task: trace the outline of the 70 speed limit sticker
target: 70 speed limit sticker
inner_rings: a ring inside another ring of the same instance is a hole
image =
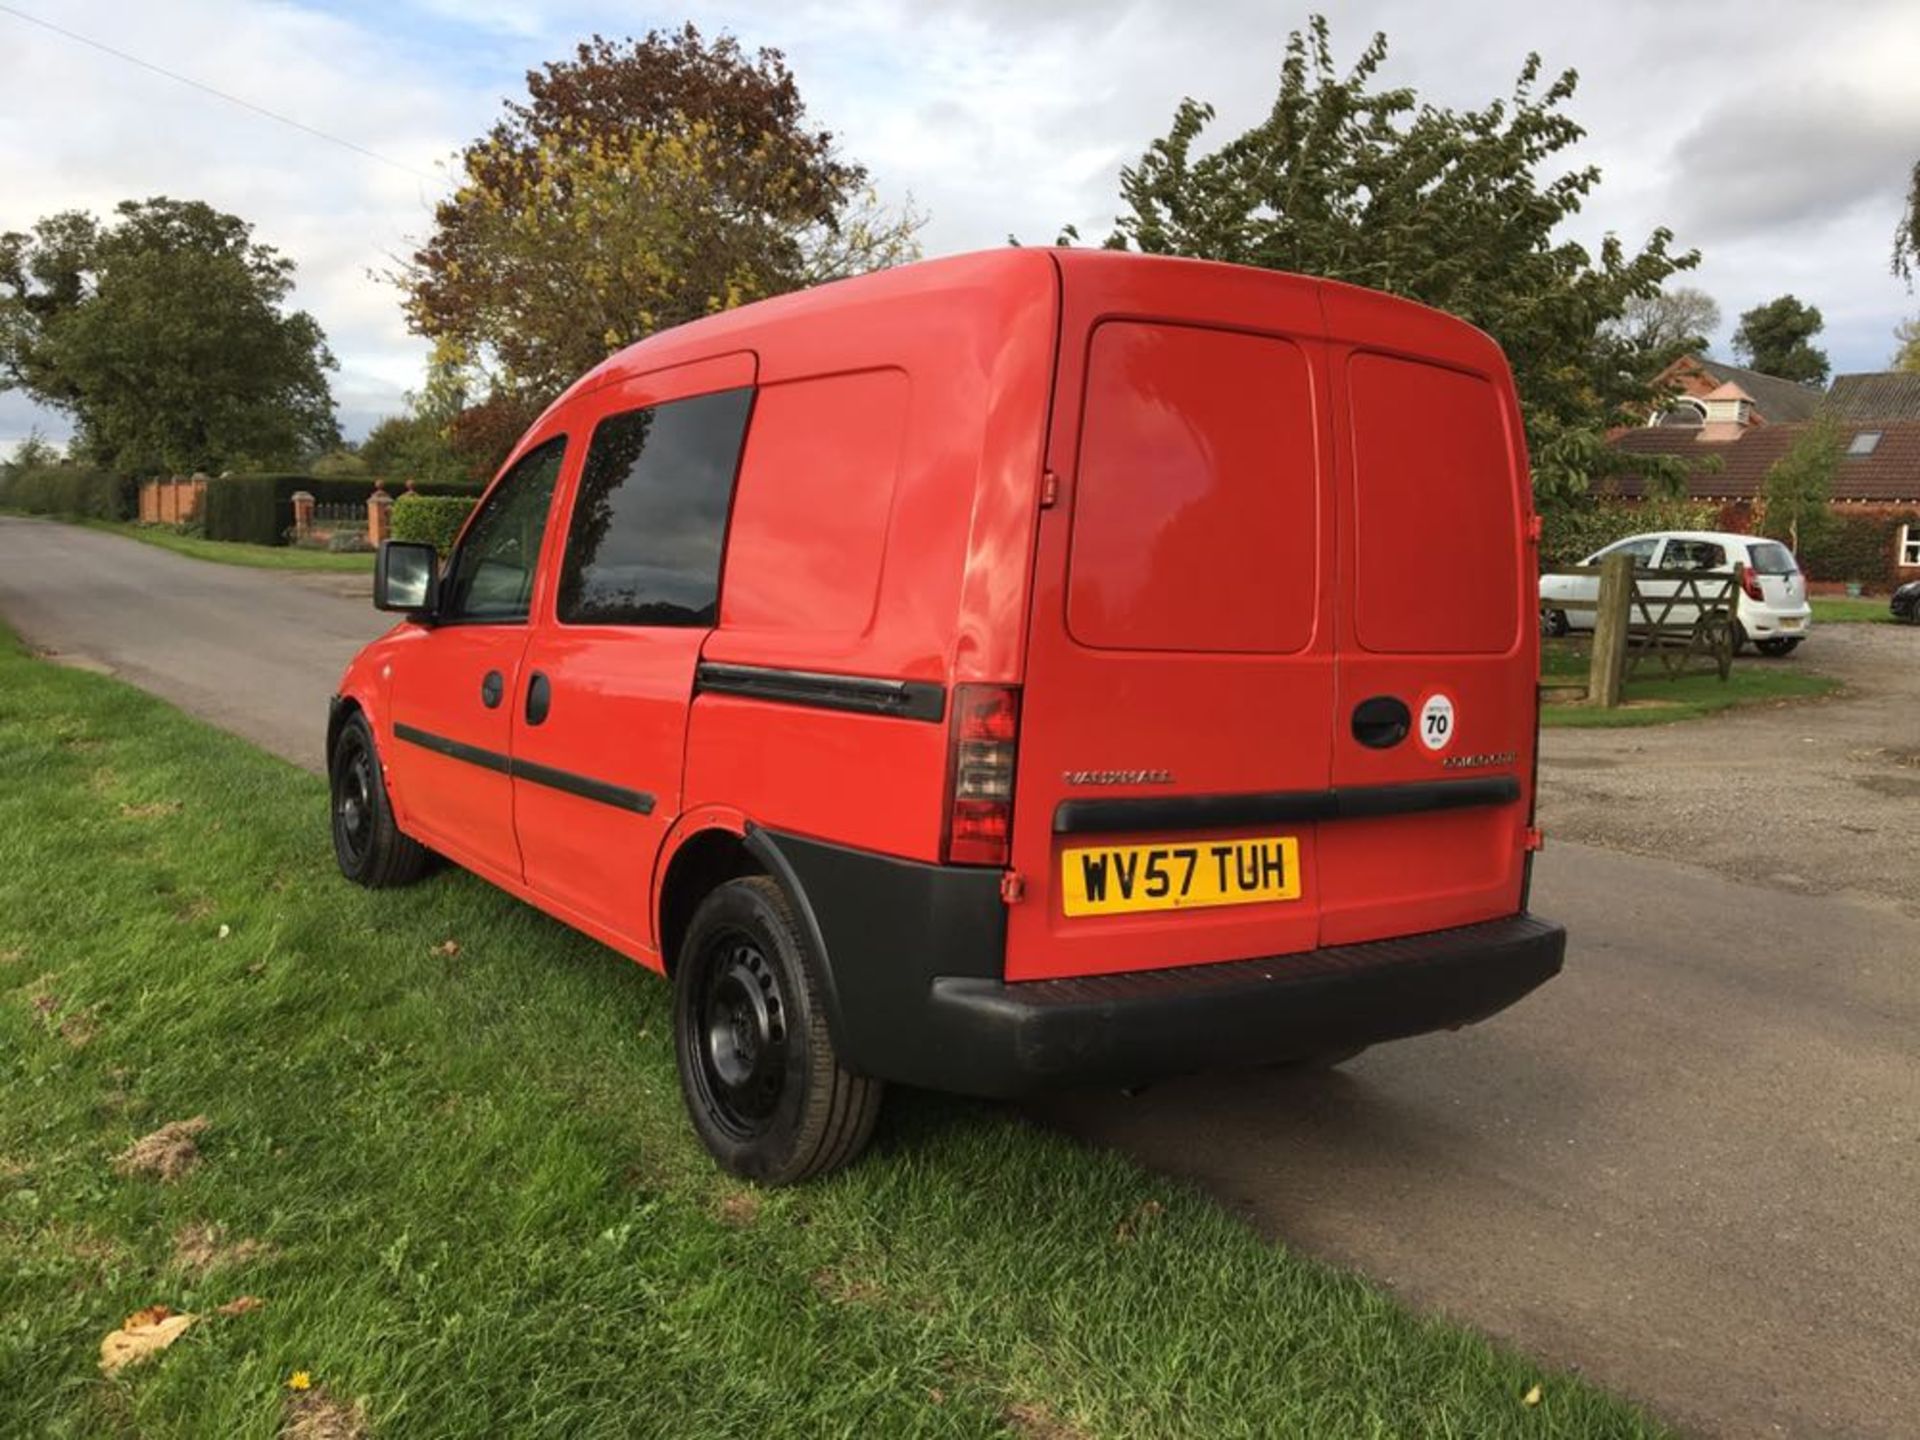
[[[1426,698],[1418,718],[1417,732],[1424,747],[1431,751],[1441,751],[1452,741],[1455,725],[1455,707],[1450,697],[1443,693],[1435,693]]]

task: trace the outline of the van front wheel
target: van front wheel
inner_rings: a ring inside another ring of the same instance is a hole
[[[422,876],[432,859],[432,852],[400,831],[394,821],[371,729],[363,715],[356,713],[342,726],[329,759],[331,833],[338,867],[346,878],[371,890],[408,884]]]
[[[871,1138],[884,1087],[880,1082],[853,1075],[841,1065],[827,1028],[817,958],[782,888],[767,876],[747,876],[723,883],[704,899],[687,928],[674,976],[676,1054],[683,1095],[696,1132],[722,1166],[736,1175],[767,1185],[788,1185],[831,1171],[855,1159]]]

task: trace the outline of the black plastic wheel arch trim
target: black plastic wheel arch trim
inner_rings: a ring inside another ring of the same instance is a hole
[[[945,716],[946,687],[938,683],[702,661],[695,670],[695,694],[714,693],[798,705],[939,723]]]
[[[1330,788],[1326,790],[1070,800],[1055,806],[1053,831],[1060,834],[1083,834],[1172,831],[1371,818],[1512,803],[1521,798],[1522,788],[1517,776],[1502,775],[1390,785]]]
[[[651,814],[657,801],[652,794],[532,762],[443,737],[407,724],[395,723],[394,732],[396,739],[491,771],[643,815]]]

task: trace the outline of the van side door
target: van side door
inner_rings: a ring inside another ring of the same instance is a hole
[[[578,401],[585,452],[567,499],[565,533],[554,551],[555,579],[530,642],[513,714],[513,783],[515,823],[527,885],[570,922],[631,953],[649,954],[656,946],[649,903],[653,867],[662,841],[680,811],[687,719],[699,652],[716,622],[721,558],[735,478],[753,398],[754,358],[739,353],[616,384]]]
[[[389,711],[393,737],[384,757],[411,833],[469,868],[517,882],[522,872],[514,834],[509,764],[512,706],[528,639],[539,569],[566,445],[565,436],[555,436],[529,448],[493,486],[465,529],[449,561],[433,623],[417,630],[393,652]]]

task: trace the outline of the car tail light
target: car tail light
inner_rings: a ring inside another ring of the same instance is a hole
[[[1008,686],[960,685],[954,689],[950,737],[949,782],[945,858],[949,863],[1000,866],[1007,864],[1010,852],[1013,786],[1018,732],[1018,691]]]
[[[1755,601],[1765,601],[1758,574],[1751,565],[1745,565],[1740,568],[1742,589],[1747,597]]]

